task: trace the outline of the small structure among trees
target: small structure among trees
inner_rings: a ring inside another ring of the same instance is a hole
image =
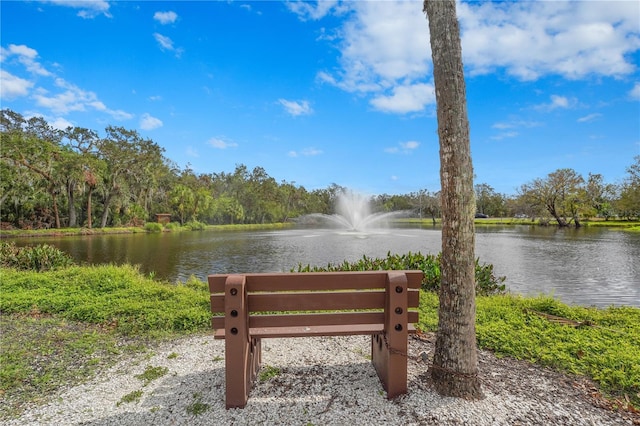
[[[164,225],[170,223],[171,218],[171,214],[169,213],[157,213],[155,214],[156,218],[156,222]]]

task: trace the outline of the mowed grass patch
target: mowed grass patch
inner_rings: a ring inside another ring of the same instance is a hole
[[[155,281],[139,273],[137,268],[130,266],[107,266],[75,266],[55,271],[41,272],[25,272],[8,269],[2,272],[0,310],[4,314],[26,313],[35,312],[46,314],[54,314],[66,319],[85,323],[106,325],[125,335],[201,331],[210,328],[209,293],[206,284],[193,278],[184,283],[173,284]]]
[[[629,400],[637,410],[640,406],[640,309],[631,307],[613,307],[602,309],[591,307],[570,306],[548,296],[524,297],[508,295],[481,296],[477,298],[476,330],[479,347],[493,351],[497,356],[507,356],[528,361],[569,373],[590,377],[599,384],[605,395],[623,405]],[[438,298],[436,294],[426,292],[421,295],[421,313],[420,326],[423,330],[436,331],[438,322]]]
[[[81,383],[90,378],[98,369],[108,367],[117,361],[122,354],[139,350],[144,346],[136,345],[129,345],[125,339],[118,339],[115,334],[96,325],[75,322],[56,316],[47,316],[35,313],[30,315],[18,314],[9,315],[5,314],[0,315],[0,398],[3,402],[0,406],[0,418],[12,417],[20,413],[25,403],[43,401],[63,384],[69,385]]]
[[[62,387],[79,383],[92,377],[97,369],[112,364],[122,356],[146,350],[151,345],[164,339],[188,333],[210,330],[209,292],[206,283],[193,279],[176,284],[155,281],[141,274],[137,268],[129,266],[73,266],[55,271],[37,272],[3,269],[0,274],[0,396],[4,400],[0,412],[0,418],[18,415],[26,403],[44,400]]]

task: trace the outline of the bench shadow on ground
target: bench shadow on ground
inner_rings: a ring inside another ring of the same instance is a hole
[[[161,379],[152,390],[142,386],[143,396],[139,402],[128,403],[123,407],[127,411],[83,423],[83,425],[97,426],[131,424],[171,425],[176,424],[252,424],[273,422],[278,416],[285,424],[289,419],[295,424],[310,422],[324,424],[336,422],[336,413],[349,413],[365,415],[373,410],[393,415],[397,421],[403,418],[403,401],[407,396],[402,396],[394,400],[388,400],[371,361],[342,364],[297,366],[276,366],[279,371],[273,376],[264,380],[257,379],[251,392],[247,406],[243,409],[225,409],[225,392],[224,365],[201,372],[180,376],[167,376]],[[424,392],[423,386],[416,386],[417,377],[410,377],[409,392]]]

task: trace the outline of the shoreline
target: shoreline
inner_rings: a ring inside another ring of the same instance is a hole
[[[0,233],[0,240],[4,239],[19,238],[44,237],[86,236],[120,234],[151,234],[158,233],[145,230],[144,227],[121,227],[113,228],[107,227],[105,228],[71,228],[49,229],[30,230],[10,229],[3,229]],[[256,230],[283,229],[292,227],[291,223],[275,223],[271,224],[247,224],[213,225],[206,225],[204,231],[243,231]],[[172,229],[165,229],[161,232],[192,232],[191,229],[184,227]]]
[[[93,235],[155,233],[146,230],[142,227],[108,227],[104,228],[69,228],[32,230],[4,229],[0,230],[0,239],[42,237],[89,236]],[[294,224],[290,222],[265,224],[242,224],[206,225],[204,231],[240,231],[257,230],[280,229],[293,228]],[[505,218],[475,218],[475,226],[516,226],[520,225],[531,226],[558,226],[552,223],[546,225],[538,223],[537,219]],[[640,232],[640,221],[631,221],[615,220],[609,221],[599,220],[583,221],[583,228],[594,227],[616,229],[633,232]],[[432,220],[424,218],[399,219],[397,223],[403,223],[433,226]],[[161,232],[183,232],[191,230],[178,227],[174,229],[165,229]],[[440,219],[436,219],[436,227],[440,223]],[[568,229],[575,229],[573,226]]]

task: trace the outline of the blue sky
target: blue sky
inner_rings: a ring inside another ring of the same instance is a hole
[[[323,1],[319,2],[247,1],[1,1],[1,105],[29,117],[39,114],[56,127],[79,126],[102,132],[108,124],[133,129],[166,149],[165,155],[184,168],[188,163],[197,173],[232,172],[237,164],[262,168],[278,181],[294,182],[312,191],[334,183],[368,194],[402,194],[422,189],[439,191],[439,153],[428,26],[420,1]],[[522,2],[458,2],[476,183],[488,183],[499,193],[514,194],[521,185],[561,168],[573,168],[586,178],[589,173],[601,173],[606,182],[618,183],[640,151],[640,1]]]

